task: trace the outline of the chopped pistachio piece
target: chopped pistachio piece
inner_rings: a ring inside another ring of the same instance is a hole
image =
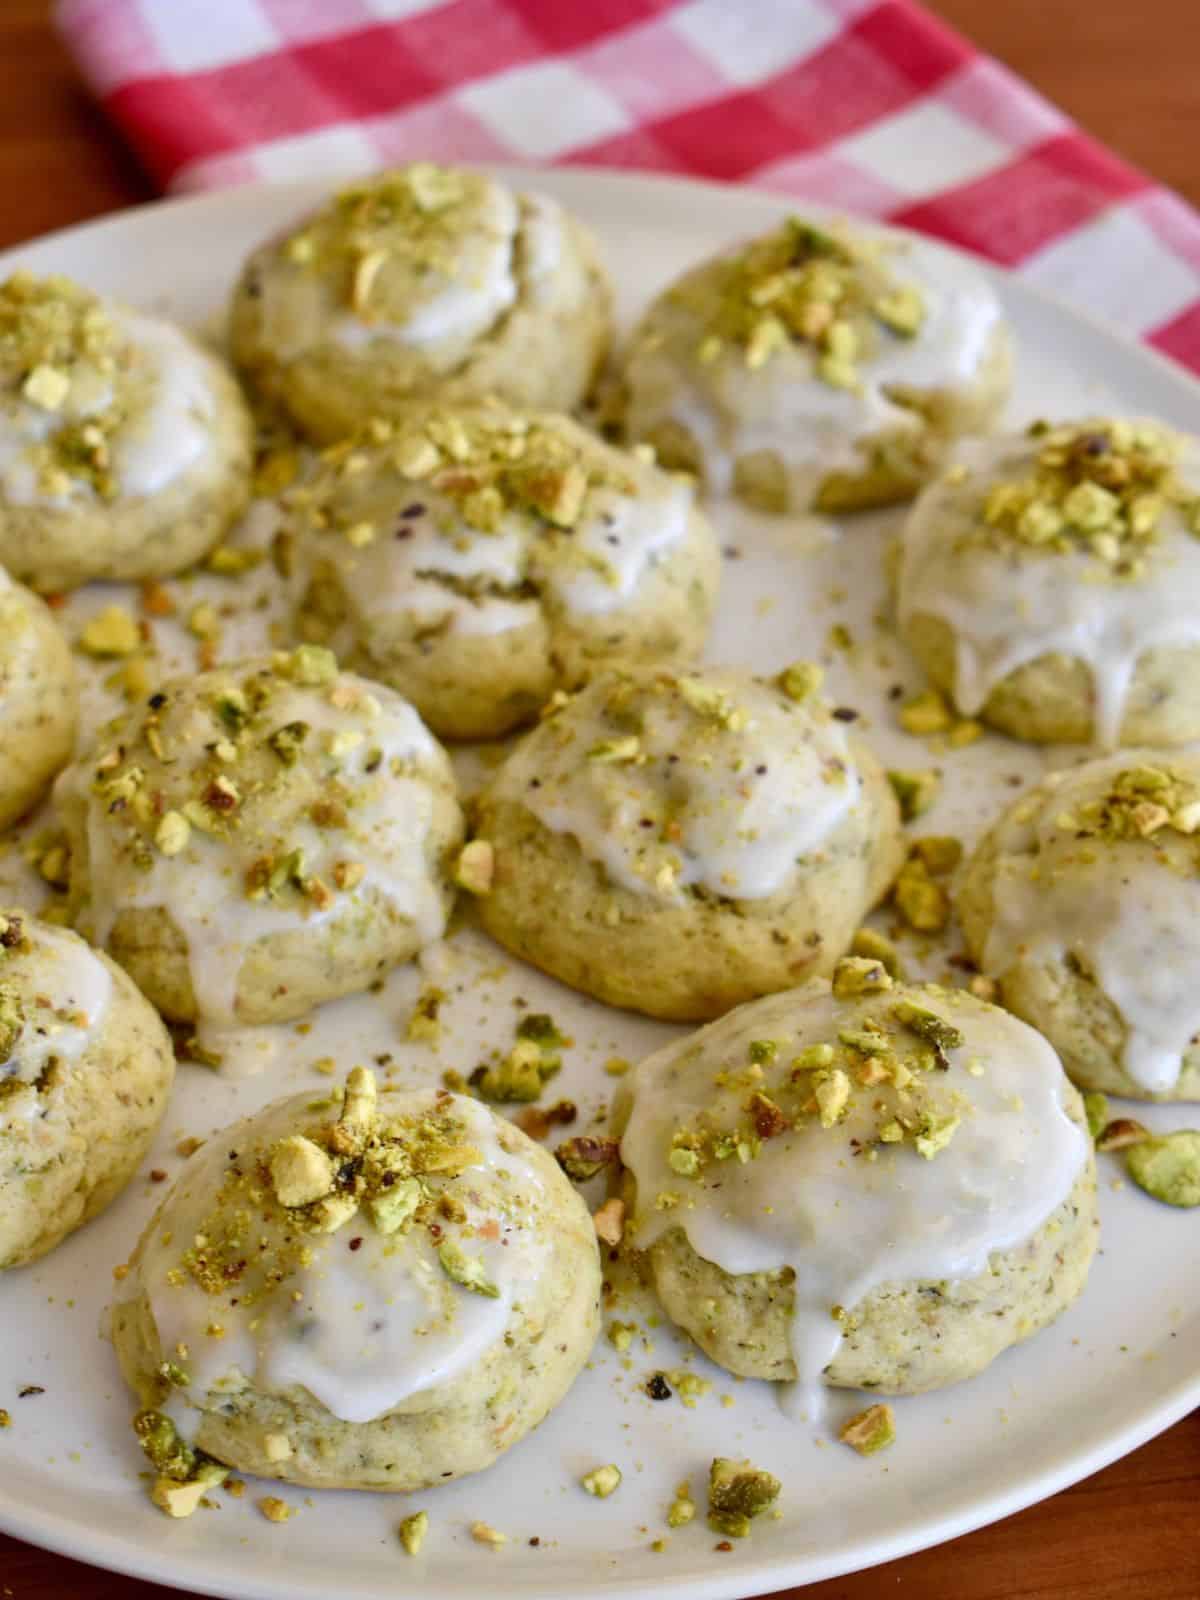
[[[931,876],[944,876],[954,871],[962,860],[963,848],[960,840],[951,836],[926,836],[912,841],[911,852],[924,866]]]
[[[914,820],[930,809],[937,797],[941,787],[941,775],[935,770],[920,771],[892,769],[887,772],[887,777],[899,804],[902,818],[906,822]]]
[[[846,998],[889,990],[892,986],[892,978],[882,962],[869,957],[852,956],[841,959],[835,967],[832,980],[832,988],[835,998]]]
[[[1147,1138],[1130,1147],[1126,1159],[1128,1171],[1134,1182],[1153,1197],[1174,1207],[1191,1208],[1200,1205],[1200,1130],[1178,1130],[1167,1135]]]
[[[892,1444],[895,1438],[894,1413],[890,1405],[880,1403],[872,1405],[851,1417],[839,1431],[838,1438],[862,1455],[872,1455]]]
[[[489,1279],[481,1259],[468,1256],[455,1238],[446,1238],[440,1245],[438,1251],[439,1262],[449,1278],[464,1288],[488,1298],[500,1298],[500,1290]]]
[[[495,864],[495,852],[493,844],[485,839],[475,839],[468,842],[460,852],[455,869],[455,882],[468,893],[480,897],[489,894],[493,883]]]
[[[334,1186],[335,1168],[329,1155],[304,1135],[293,1135],[278,1140],[272,1150],[268,1164],[272,1185],[279,1203],[288,1208],[306,1206],[328,1195]]]
[[[1131,1147],[1151,1137],[1149,1129],[1135,1119],[1121,1118],[1106,1122],[1095,1138],[1096,1149],[1101,1152],[1112,1152]]]
[[[429,1517],[425,1511],[418,1511],[403,1519],[399,1524],[398,1535],[402,1546],[408,1556],[415,1556],[419,1554],[424,1544],[429,1526]]]
[[[110,605],[102,609],[85,624],[79,638],[80,647],[87,654],[102,658],[122,657],[131,655],[141,647],[141,636],[138,625],[130,614],[120,606]]]
[[[798,703],[808,700],[820,690],[824,677],[823,669],[816,663],[801,660],[785,668],[779,675],[777,681],[781,690],[790,699]]]
[[[755,1467],[749,1460],[735,1460],[717,1457],[711,1464],[709,1480],[708,1501],[710,1513],[752,1519],[760,1515],[774,1504],[781,1491],[781,1482],[766,1470]]]
[[[591,1496],[604,1499],[612,1495],[620,1485],[622,1478],[621,1470],[614,1464],[610,1463],[592,1470],[581,1479],[581,1486]]]

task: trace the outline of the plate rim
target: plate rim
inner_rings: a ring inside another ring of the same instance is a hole
[[[791,1585],[842,1576],[916,1553],[1004,1519],[1067,1488],[1144,1445],[1200,1405],[1200,1371],[1172,1385],[1136,1422],[1061,1458],[1035,1476],[979,1499],[965,1489],[952,1508],[851,1547],[852,1538],[816,1556],[780,1553],[745,1559],[722,1573],[657,1578],[651,1587],[658,1600],[739,1600]],[[948,241],[769,188],[603,166],[536,167],[506,164],[457,162],[495,174],[508,182],[535,186],[548,175],[580,189],[666,191],[678,196],[702,194],[712,203],[744,212],[749,227],[768,204],[846,219],[966,259],[993,280],[1015,287],[1019,294],[1154,369],[1185,401],[1200,402],[1200,378],[1149,344],[1000,265]],[[296,1573],[285,1578],[236,1572],[236,1557],[222,1558],[215,1572],[212,1553],[148,1551],[126,1535],[81,1526],[60,1511],[16,1503],[0,1488],[0,1532],[74,1560],[120,1574],[230,1600],[281,1600],[281,1596],[325,1596],[328,1580]],[[365,168],[307,178],[253,182],[218,190],[168,195],[20,241],[0,252],[0,274],[14,269],[25,251],[57,244],[87,246],[95,235],[123,231],[167,214],[225,213],[265,193],[315,197],[365,172]],[[573,1588],[578,1600],[591,1600],[620,1590],[631,1600],[650,1593],[615,1574]],[[429,1582],[425,1577],[403,1586],[413,1600],[445,1600],[475,1592],[470,1584]],[[346,1596],[374,1597],[379,1591],[358,1586],[344,1590]],[[552,1592],[541,1582],[526,1592],[541,1597]]]

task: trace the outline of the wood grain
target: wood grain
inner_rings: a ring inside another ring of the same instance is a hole
[[[935,1550],[804,1590],[804,1600],[877,1600],[891,1593],[914,1600],[1200,1600],[1200,1412],[1139,1451],[1048,1502]],[[937,0],[933,9],[1001,58],[1119,152],[1200,203],[1200,0]],[[89,102],[49,24],[49,0],[0,0],[0,246],[153,197],[150,184]],[[0,1536],[2,1591],[24,1600],[165,1600],[179,1592],[113,1577]],[[404,1584],[398,1553],[397,1586]]]

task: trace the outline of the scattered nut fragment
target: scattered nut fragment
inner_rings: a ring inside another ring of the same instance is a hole
[[[931,876],[944,876],[954,871],[962,860],[963,848],[961,843],[956,837],[929,835],[914,840],[910,848],[910,854],[922,863]]]
[[[1184,1129],[1161,1136],[1146,1137],[1130,1147],[1126,1156],[1127,1170],[1135,1183],[1154,1198],[1174,1207],[1191,1208],[1200,1205],[1200,1131]]]
[[[822,684],[824,676],[823,670],[817,663],[802,661],[788,666],[778,675],[777,682],[783,693],[790,699],[798,703],[802,703],[818,692]]]
[[[476,1542],[497,1550],[504,1546],[509,1540],[507,1535],[482,1521],[475,1521],[470,1526],[471,1537]]]
[[[690,1524],[696,1516],[696,1507],[690,1492],[690,1485],[685,1481],[679,1484],[675,1492],[675,1497],[668,1509],[666,1518],[668,1526],[674,1529]]]
[[[1095,1138],[1095,1148],[1101,1152],[1110,1152],[1125,1149],[1137,1144],[1151,1137],[1149,1129],[1135,1119],[1120,1118],[1106,1122]]]
[[[605,1201],[593,1215],[593,1221],[598,1240],[612,1248],[616,1248],[620,1243],[623,1235],[625,1216],[625,1202],[616,1196]]]
[[[495,867],[495,852],[493,844],[485,839],[475,839],[468,842],[459,853],[454,875],[455,883],[473,896],[482,897],[489,894],[493,883]]]
[[[888,1404],[875,1404],[851,1417],[839,1431],[838,1437],[861,1455],[871,1455],[889,1446],[895,1440],[894,1412]]]
[[[555,1153],[560,1166],[574,1182],[583,1182],[595,1177],[607,1167],[616,1165],[619,1161],[620,1149],[619,1141],[612,1137],[600,1135],[578,1135],[561,1143]]]
[[[910,858],[898,876],[892,892],[893,902],[902,917],[915,931],[932,933],[944,931],[950,916],[950,901],[945,889],[931,878],[926,868],[919,858]]]
[[[832,979],[832,990],[835,997],[841,999],[885,991],[892,988],[892,977],[881,961],[864,956],[852,956],[840,959],[835,967]]]
[[[99,658],[131,656],[141,646],[141,636],[137,624],[127,611],[119,606],[111,605],[102,609],[84,625],[79,638],[79,646],[85,653]]]
[[[887,772],[887,777],[899,804],[902,818],[906,822],[914,820],[929,810],[937,798],[941,784],[941,775],[935,768],[923,771],[901,769],[892,769]]]
[[[713,1460],[710,1470],[708,1500],[708,1522],[713,1531],[735,1538],[748,1536],[751,1521],[773,1505],[781,1490],[780,1481],[767,1471],[754,1467],[749,1460],[738,1461],[718,1457]]]
[[[591,1496],[602,1499],[608,1498],[616,1491],[622,1480],[621,1470],[612,1463],[594,1469],[581,1479],[581,1486]]]
[[[150,1496],[152,1503],[169,1516],[177,1519],[189,1517],[197,1510],[201,1501],[212,1485],[202,1481],[179,1482],[168,1478],[159,1478],[152,1486]]]
[[[287,1501],[275,1496],[268,1496],[261,1499],[256,1503],[262,1516],[267,1520],[274,1523],[286,1523],[293,1514],[293,1509]]]
[[[428,1514],[424,1511],[419,1511],[403,1519],[399,1525],[398,1533],[401,1544],[406,1553],[411,1556],[418,1555],[425,1541],[429,1524]]]

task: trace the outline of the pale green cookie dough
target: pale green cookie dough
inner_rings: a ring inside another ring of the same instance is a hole
[[[113,1339],[124,1376],[143,1406],[157,1413],[139,1424],[159,1473],[180,1482],[204,1473],[191,1448],[235,1469],[311,1487],[411,1491],[484,1469],[534,1427],[560,1402],[591,1352],[598,1327],[601,1275],[595,1231],[586,1207],[549,1154],[479,1102],[438,1091],[379,1091],[369,1073],[356,1068],[345,1091],[320,1100],[307,1093],[277,1102],[224,1132],[193,1157],[140,1240],[113,1311]],[[154,1498],[170,1508],[171,1484],[160,1481]],[[243,1238],[249,1225],[256,1246],[248,1258]]]
[[[893,984],[879,963],[851,960],[835,969],[833,988],[820,980],[744,1007],[643,1062],[623,1089],[618,1115],[631,1204],[624,1243],[640,1256],[667,1314],[715,1361],[740,1376],[798,1383],[796,1414],[812,1418],[813,1389],[822,1384],[904,1394],[965,1380],[1061,1314],[1083,1290],[1098,1235],[1095,1167],[1080,1100],[1046,1041],[1012,1016],[961,991]]]
[[[373,419],[395,417],[416,404],[470,404],[494,395],[518,406],[570,411],[585,397],[609,344],[611,294],[592,239],[583,226],[546,196],[515,193],[483,174],[420,162],[351,184],[285,234],[260,247],[247,262],[233,298],[231,336],[235,361],[255,388],[284,408],[305,433],[324,443],[348,436]]]
[[[69,647],[44,603],[28,590],[12,582],[0,567],[0,828],[17,820],[37,802],[72,754],[77,715],[76,677]]]
[[[614,671],[601,676],[526,737],[480,796],[475,827],[493,862],[490,890],[478,901],[484,926],[506,948],[561,980],[609,1003],[673,1020],[707,1019],[759,994],[790,987],[813,973],[828,973],[872,905],[885,893],[904,856],[896,800],[874,757],[846,733],[816,692],[817,668],[798,666],[769,683],[732,669],[702,668],[690,673]]]
[[[283,543],[297,601],[295,624],[301,638],[331,645],[349,666],[406,694],[436,734],[455,739],[497,737],[532,719],[556,689],[573,689],[606,664],[687,663],[703,646],[715,599],[720,558],[716,540],[688,482],[603,442],[563,416],[493,409],[434,413],[395,430],[377,425],[366,438],[327,449],[313,479],[292,492]]]
[[[105,1209],[126,1186],[142,1159],[165,1110],[176,1063],[165,1027],[124,972],[70,931],[42,923],[21,910],[0,910],[0,1270],[23,1265],[45,1255],[75,1230]]]
[[[698,265],[659,295],[632,336],[612,405],[629,439],[653,444],[665,464],[694,470],[715,494],[731,491],[764,510],[847,512],[906,500],[931,477],[955,436],[986,430],[1004,407],[1010,380],[1010,343],[996,295],[976,268],[938,248],[889,236],[827,229],[793,216],[772,232]]]
[[[464,826],[449,760],[408,703],[387,688],[339,671],[330,652],[308,645],[288,655],[251,661],[166,684],[141,709],[117,719],[58,781],[56,800],[71,850],[70,908],[75,925],[110,951],[168,1018],[215,1027],[292,1019],[324,1001],[359,991],[442,935],[454,892],[449,877]]]
[[[1102,745],[1177,744],[1200,738],[1200,615],[1194,603],[1200,579],[1200,445],[1154,421],[1095,418],[1053,425],[1037,423],[1025,433],[959,446],[954,465],[918,499],[903,530],[897,581],[900,630],[929,676],[967,716],[978,717],[1013,737],[1039,742],[1095,742]]]
[[[94,579],[144,580],[176,573],[203,557],[241,513],[250,498],[253,426],[239,387],[222,364],[181,329],[161,320],[102,300],[63,277],[36,279],[19,271],[0,284],[0,564],[42,593],[70,589]]]
[[[1070,1077],[1083,1089],[1149,1100],[1200,1100],[1200,755],[1173,751],[1133,749],[1050,775],[1010,806],[979,844],[964,872],[957,908],[971,955],[986,973],[998,979],[1005,1006],[1040,1030],[1055,1046]]]

